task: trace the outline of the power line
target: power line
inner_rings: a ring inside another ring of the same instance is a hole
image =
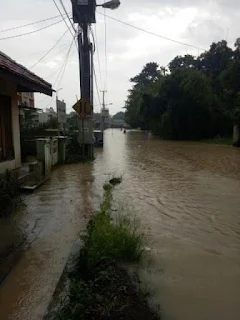
[[[101,105],[101,101],[100,96],[98,84],[96,74],[94,66],[93,67],[94,77],[96,89],[98,97],[99,104]]]
[[[4,32],[11,31],[17,29],[23,28],[28,26],[36,24],[47,21],[55,19],[60,17],[60,15],[55,16],[44,19],[40,20],[30,23],[23,25],[18,26],[6,29],[0,30],[0,32]]]
[[[69,16],[64,4],[62,0],[59,0],[60,4],[61,4],[66,15],[76,35],[76,30],[73,23],[72,22]]]
[[[62,18],[62,19],[66,25],[74,40],[75,37],[75,34],[73,34],[71,29],[67,23],[65,19],[63,14],[57,4],[55,0],[53,0],[53,1],[55,5],[55,6],[60,14]]]
[[[45,58],[58,44],[66,34],[68,31],[67,29],[63,34],[51,48],[41,57],[38,61],[33,64],[30,68],[31,69],[33,68]]]
[[[94,29],[95,33],[95,37],[94,38],[94,33],[92,33],[93,37],[95,40],[95,45],[97,53],[97,57],[99,72],[101,85],[103,85],[102,77],[102,73],[100,61],[100,56],[99,52],[98,43],[97,35],[96,24]]]
[[[61,69],[62,71],[63,65],[61,65],[61,67],[47,75],[45,78],[48,79],[52,77],[57,73],[58,73],[58,74],[54,82],[54,86],[53,84],[54,87],[59,77],[60,71]],[[39,101],[39,103],[41,103],[47,100],[48,98],[49,97],[45,97],[45,98]],[[69,43],[68,45],[68,50],[69,48]],[[62,49],[59,53],[63,51]],[[66,45],[65,46],[66,48]]]
[[[43,50],[36,52],[26,55],[19,57],[17,57],[17,61],[18,60],[30,57],[31,56],[37,55],[41,53],[45,53],[46,52],[46,48],[45,50]],[[62,48],[67,46],[70,44],[66,43],[65,44],[58,46],[61,47],[62,47]]]
[[[59,86],[62,80],[65,73],[66,68],[70,54],[72,47],[73,44],[75,40],[74,38],[73,40],[68,51],[65,62],[63,69],[63,71],[60,79],[58,84],[56,88],[59,88]]]
[[[41,31],[57,24],[61,23],[63,21],[61,20],[56,22],[41,28],[33,31],[17,35],[8,37],[0,38],[0,40],[4,40],[16,38],[21,37],[27,35],[28,35]]]
[[[141,28],[128,23],[120,20],[116,18],[110,16],[99,12],[97,12],[97,13],[106,17],[112,20],[116,21],[120,23],[138,30],[148,34],[150,34],[157,37],[170,41],[176,43],[186,46],[194,48],[202,51],[206,51],[207,50],[193,45],[189,44],[176,40],[163,36]]]
[[[64,61],[61,68],[59,73],[55,81],[54,82],[53,87],[55,87],[56,86],[56,89],[60,87],[59,86],[61,82],[65,72],[69,57],[72,47],[73,43],[75,39],[73,37],[73,39],[70,45],[69,49],[67,53]],[[48,108],[51,104],[54,98],[53,96],[52,98],[45,108]],[[59,82],[58,80],[59,76],[60,77]],[[55,85],[57,84],[57,86]],[[58,82],[58,85],[57,83]]]

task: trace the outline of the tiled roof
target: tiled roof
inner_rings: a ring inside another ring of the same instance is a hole
[[[3,70],[20,77],[32,83],[32,84],[36,84],[48,90],[52,90],[52,85],[33,73],[23,66],[19,64],[8,56],[2,52],[0,50],[0,71]]]

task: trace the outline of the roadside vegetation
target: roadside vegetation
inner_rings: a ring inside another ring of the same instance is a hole
[[[68,164],[81,162],[83,157],[82,154],[82,149],[77,140],[76,136],[72,136],[67,142],[66,151],[66,156],[65,163]]]
[[[183,140],[193,140],[212,139],[217,136],[223,138],[232,136],[234,124],[240,127],[240,52],[239,40],[236,41],[234,50],[228,46],[227,42],[223,40],[216,43],[212,43],[208,51],[204,52],[197,57],[191,55],[179,56],[175,57],[168,65],[168,67],[160,67],[157,63],[153,62],[147,63],[139,74],[129,80],[134,84],[129,93],[126,103],[126,121],[134,128],[139,128],[149,130],[164,139]]]
[[[232,137],[223,137],[217,136],[211,139],[205,139],[201,141],[208,144],[223,145],[233,145],[233,141]]]
[[[12,211],[10,210],[14,202],[14,197],[16,197],[17,196],[19,192],[18,187],[18,183],[17,178],[14,174],[13,172],[6,171],[6,173],[0,175],[0,217],[5,216],[8,212]]]
[[[89,320],[93,319],[97,320],[104,319],[131,319],[135,320],[152,319],[158,319],[158,316],[151,311],[146,301],[146,296],[138,291],[132,283],[128,274],[120,265],[123,263],[135,263],[139,262],[144,251],[144,237],[139,229],[139,225],[137,221],[126,216],[120,215],[113,215],[111,210],[112,202],[112,191],[114,187],[110,184],[104,184],[104,198],[99,210],[89,222],[87,228],[86,234],[82,237],[83,244],[76,262],[75,270],[71,273],[70,278],[69,294],[63,302],[60,309],[51,319],[66,319],[70,320],[77,319]]]

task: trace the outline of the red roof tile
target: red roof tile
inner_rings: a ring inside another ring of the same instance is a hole
[[[10,73],[25,79],[26,80],[32,83],[42,87],[48,90],[52,90],[52,85],[33,73],[23,66],[19,64],[8,56],[7,55],[0,51],[0,71],[3,70],[10,72]]]

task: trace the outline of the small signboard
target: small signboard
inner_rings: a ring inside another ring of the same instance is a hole
[[[88,100],[81,98],[73,107],[73,109],[77,112],[80,117],[80,118],[84,118],[88,116],[92,115],[92,113],[93,109]]]

